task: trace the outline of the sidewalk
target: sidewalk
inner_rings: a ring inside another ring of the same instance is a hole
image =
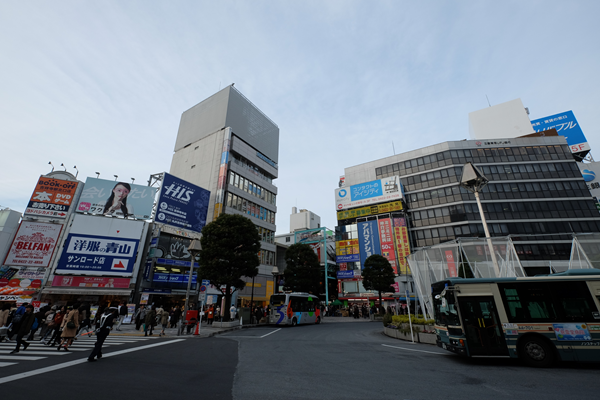
[[[220,327],[218,322],[215,322],[209,326],[203,323],[200,329],[199,335],[194,335],[195,329],[192,329],[191,333],[187,335],[185,327],[181,335],[182,336],[177,336],[178,328],[167,328],[165,331],[165,338],[190,337],[209,337],[226,332],[240,329],[240,326],[228,327]],[[110,334],[110,336],[144,336],[143,330],[139,331],[135,329],[135,324],[122,324],[119,330],[113,329]],[[153,337],[157,337],[162,331],[162,326],[156,326],[153,330]]]

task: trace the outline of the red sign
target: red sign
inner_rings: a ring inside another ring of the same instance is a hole
[[[31,214],[45,216],[49,216],[61,218],[65,218],[73,200],[78,186],[78,182],[50,178],[42,176],[40,177],[24,214]]]
[[[452,250],[446,250],[445,252],[447,264],[448,264],[449,276],[452,277],[457,277],[457,271],[455,262],[453,257],[453,253]]]
[[[380,238],[382,255],[389,261],[396,275],[398,274],[398,271],[396,263],[396,259],[394,242],[394,238],[392,228],[391,219],[389,218],[378,220]]]
[[[129,288],[130,282],[129,278],[96,277],[73,276],[55,276],[52,283],[52,286],[67,287],[78,287],[101,288]]]

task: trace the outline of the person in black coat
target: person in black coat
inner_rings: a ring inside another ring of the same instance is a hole
[[[10,354],[19,353],[21,344],[23,344],[23,350],[26,350],[29,345],[29,343],[22,338],[29,333],[33,324],[35,320],[35,316],[33,312],[34,308],[32,305],[26,305],[25,313],[19,322],[19,327],[13,328],[17,335],[16,340],[16,348]]]
[[[112,329],[115,319],[117,316],[117,308],[106,308],[102,316],[100,317],[97,330],[96,331],[96,336],[97,338],[94,349],[88,358],[88,361],[92,362],[102,357],[102,347],[104,342]]]

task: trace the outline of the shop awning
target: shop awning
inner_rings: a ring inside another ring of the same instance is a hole
[[[45,288],[42,290],[42,294],[65,294],[88,295],[101,295],[124,296],[130,296],[132,289],[111,289],[89,288],[62,287],[52,287],[50,288]]]

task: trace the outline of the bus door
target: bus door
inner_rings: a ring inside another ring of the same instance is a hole
[[[459,307],[463,321],[463,326],[465,333],[469,355],[509,355],[507,347],[493,297],[466,297],[458,296]]]

